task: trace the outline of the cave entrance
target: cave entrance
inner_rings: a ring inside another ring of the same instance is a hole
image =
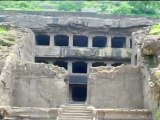
[[[87,97],[87,84],[71,84],[69,85],[70,95],[73,102],[85,102]]]

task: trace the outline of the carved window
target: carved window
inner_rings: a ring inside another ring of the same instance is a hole
[[[124,63],[114,63],[110,65],[116,67],[122,65]]]
[[[69,42],[69,37],[65,35],[58,35],[54,36],[54,42],[55,46],[68,46]]]
[[[76,62],[72,63],[72,73],[87,73],[87,63],[83,62]]]
[[[69,64],[65,61],[55,61],[53,64],[58,66],[61,67],[65,68],[67,71],[68,65]]]
[[[80,35],[74,35],[73,38],[73,46],[83,47],[87,47],[88,45],[88,37]]]
[[[111,44],[112,48],[125,48],[126,46],[126,38],[124,37],[113,37],[111,41]]]
[[[36,56],[35,61],[35,63],[44,63],[48,64],[48,61],[44,58],[37,58]]]
[[[102,66],[106,66],[107,64],[103,62],[94,62],[93,64],[92,62],[92,67],[97,67]]]
[[[37,36],[36,34],[36,45],[47,45],[47,47],[50,43],[50,36],[42,34],[38,34]]]
[[[92,43],[93,47],[106,47],[107,43],[107,38],[104,36],[95,36],[94,38],[93,36],[93,40]]]

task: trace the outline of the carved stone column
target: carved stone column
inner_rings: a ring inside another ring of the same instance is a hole
[[[73,34],[69,34],[69,46],[73,46]]]
[[[50,46],[55,46],[54,39],[54,34],[51,34],[50,37]]]

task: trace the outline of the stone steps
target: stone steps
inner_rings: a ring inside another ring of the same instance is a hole
[[[88,109],[87,110],[88,105],[78,104],[71,104],[69,105],[63,105],[61,106],[62,110],[62,111],[61,115],[56,119],[58,120],[93,120],[92,113],[92,111]]]
[[[96,110],[96,118],[94,120],[152,120],[152,116],[151,112],[144,109],[95,109],[91,106],[86,105],[82,105],[78,104],[79,105],[72,104],[70,105],[62,105],[61,108],[61,113],[57,118],[57,120],[93,120],[93,114],[93,110]]]

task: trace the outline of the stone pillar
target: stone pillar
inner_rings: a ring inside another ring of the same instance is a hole
[[[69,46],[73,46],[73,34],[69,34]]]
[[[90,69],[92,66],[92,62],[87,62],[87,74],[89,74]]]
[[[107,38],[107,43],[106,47],[111,47],[111,42],[112,36],[106,36]]]
[[[131,37],[126,37],[126,48],[131,48],[131,44],[130,46],[131,43],[130,42]]]
[[[92,35],[89,35],[88,38],[88,46],[89,48],[93,47],[92,42],[92,37],[93,39]]]
[[[50,37],[50,46],[55,46],[54,39],[54,34],[51,34]]]
[[[72,61],[68,61],[68,73],[71,74],[72,72]]]

